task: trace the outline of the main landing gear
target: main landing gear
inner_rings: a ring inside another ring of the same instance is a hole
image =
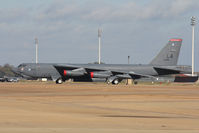
[[[56,84],[62,84],[63,82],[63,80],[64,79],[60,78],[56,80]]]

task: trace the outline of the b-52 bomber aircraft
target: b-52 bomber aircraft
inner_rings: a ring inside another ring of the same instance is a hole
[[[124,79],[131,79],[135,80],[144,77],[155,79],[159,76],[175,74],[182,74],[186,73],[186,74],[191,72],[191,67],[189,66],[181,66],[177,65],[177,63],[182,42],[182,39],[170,39],[168,43],[166,45],[160,52],[149,64],[145,65],[122,64],[52,64],[40,63],[36,64],[32,63],[28,63],[19,65],[17,72],[26,76],[28,76],[34,78],[50,78],[57,82],[56,83],[60,84],[65,81],[69,79],[73,79],[75,81],[93,81],[94,78],[105,79],[106,79],[107,83],[117,84],[119,83]]]

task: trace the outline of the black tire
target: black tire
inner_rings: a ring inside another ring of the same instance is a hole
[[[117,85],[119,84],[119,80],[118,79],[114,79],[116,80],[113,80],[112,84]]]
[[[62,84],[63,82],[62,78],[60,78],[56,80],[56,84]]]
[[[136,81],[134,81],[134,84],[137,85],[139,83]]]

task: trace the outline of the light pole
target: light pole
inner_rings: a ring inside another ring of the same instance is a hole
[[[130,64],[130,56],[128,56],[128,64]]]
[[[99,51],[98,55],[99,53],[98,58],[98,64],[101,64],[101,35],[102,31],[99,27],[98,32],[98,36],[99,46],[99,50],[98,53]]]
[[[35,38],[36,51],[36,65],[38,62],[38,40],[39,39]]]
[[[195,30],[194,32],[195,27],[196,19],[193,15],[191,18],[192,34],[192,76],[194,76],[194,37],[195,35],[194,34]]]

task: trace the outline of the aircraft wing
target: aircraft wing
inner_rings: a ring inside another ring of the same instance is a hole
[[[64,77],[68,74],[68,76],[71,76],[71,78],[76,77],[87,76],[89,78],[111,78],[111,82],[112,81],[116,79],[138,79],[144,77],[151,78],[155,78],[154,76],[146,75],[141,74],[130,71],[125,71],[110,69],[103,69],[99,67],[84,67],[73,65],[54,65],[54,66],[60,74],[63,78]]]
[[[182,70],[170,68],[159,67],[155,67],[153,68],[157,71],[158,75],[166,75],[175,74],[179,74],[184,71],[182,71]]]

